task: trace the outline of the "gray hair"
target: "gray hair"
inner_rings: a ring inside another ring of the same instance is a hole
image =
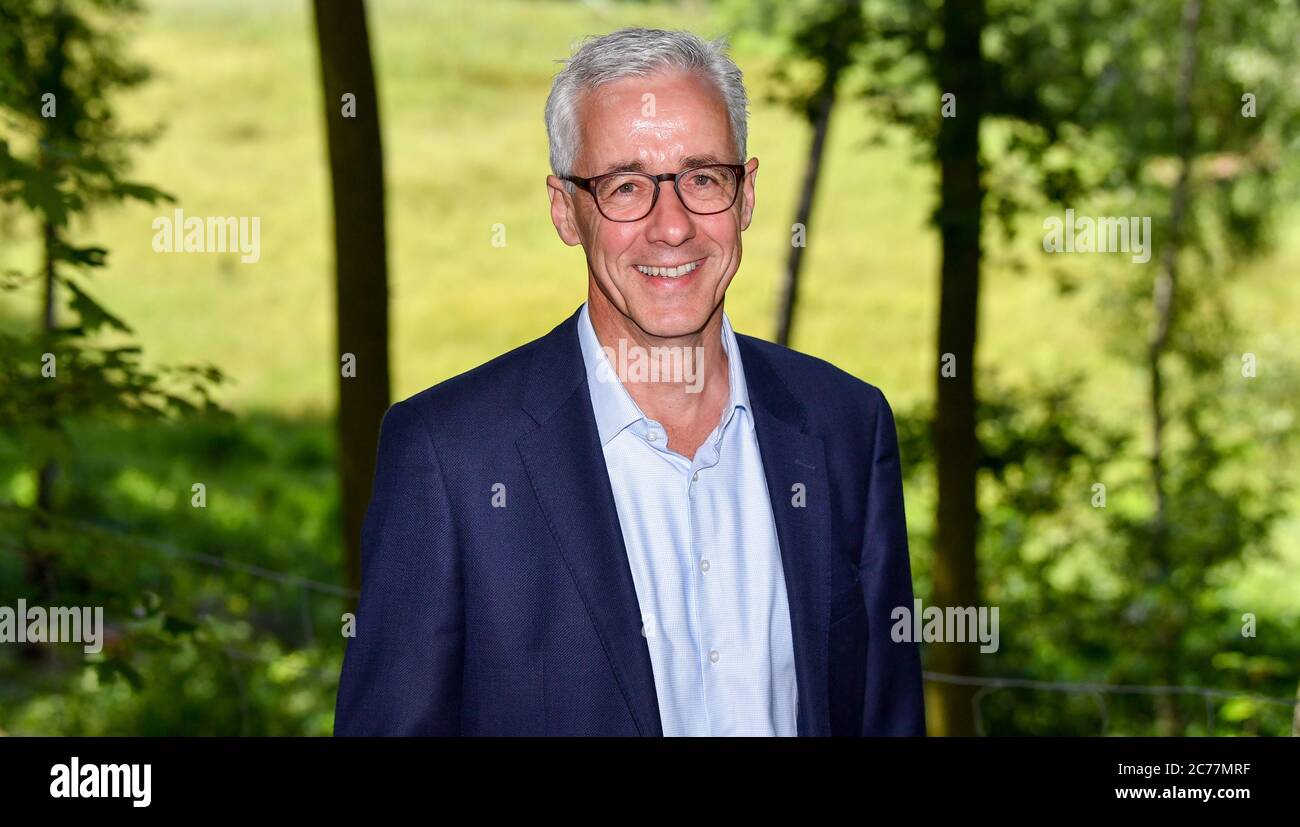
[[[625,28],[602,36],[587,39],[555,77],[545,108],[551,169],[557,177],[571,176],[579,148],[579,127],[577,113],[582,95],[608,83],[630,77],[646,77],[665,70],[683,70],[697,73],[712,82],[724,99],[740,164],[746,161],[747,115],[747,98],[741,70],[726,53],[727,44],[724,38],[708,42],[689,32],[641,28]]]

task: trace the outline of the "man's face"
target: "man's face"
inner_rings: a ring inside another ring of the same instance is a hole
[[[666,338],[697,334],[722,302],[727,287],[741,260],[741,231],[749,226],[754,203],[754,180],[758,163],[754,158],[748,163],[741,190],[730,210],[707,216],[689,212],[675,193],[671,180],[659,184],[659,196],[650,214],[638,221],[616,222],[603,218],[589,193],[578,189],[570,195],[562,190],[562,182],[550,175],[552,217],[564,242],[583,245],[596,290],[591,291],[593,303],[606,303],[650,336]],[[720,92],[707,80],[693,73],[672,72],[644,78],[630,78],[610,83],[586,95],[579,108],[580,146],[574,174],[588,178],[613,171],[631,171],[659,174],[711,163],[739,164],[726,108]],[[695,270],[676,277],[644,274],[638,267],[673,268],[696,264]]]

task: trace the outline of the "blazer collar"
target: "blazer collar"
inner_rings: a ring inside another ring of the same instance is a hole
[[[516,445],[540,507],[597,632],[640,734],[663,735],[648,645],[642,633],[639,607],[592,405],[578,332],[579,309],[536,343],[521,406],[539,426],[518,439]],[[828,634],[830,607],[830,493],[823,441],[808,432],[805,410],[752,337],[736,335],[779,542],[791,614],[798,693],[798,734],[829,735]]]

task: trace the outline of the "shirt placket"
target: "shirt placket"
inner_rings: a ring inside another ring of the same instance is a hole
[[[724,625],[717,616],[716,607],[725,596],[714,593],[719,578],[709,576],[717,561],[711,559],[714,550],[709,548],[704,538],[711,533],[703,530],[713,518],[705,504],[709,501],[707,490],[711,482],[709,476],[719,459],[721,435],[720,431],[710,435],[691,464],[686,481],[687,508],[691,555],[694,566],[692,582],[697,610],[697,623],[700,630],[699,664],[710,735],[720,734],[734,724],[726,713],[726,675],[732,666],[725,662]]]
[[[722,641],[724,626],[716,615],[715,606],[723,596],[710,594],[708,574],[716,563],[710,557],[701,528],[712,518],[704,504],[710,499],[702,488],[710,484],[709,475],[719,462],[722,439],[734,409],[727,411],[720,425],[697,452],[697,459],[691,461],[669,449],[665,430],[656,420],[642,419],[634,428],[645,442],[682,473],[684,479],[687,553],[686,564],[689,568],[690,599],[693,618],[695,658],[700,678],[701,703],[704,714],[704,735],[714,735],[735,725],[726,714],[726,686],[724,670],[733,671],[725,662]]]

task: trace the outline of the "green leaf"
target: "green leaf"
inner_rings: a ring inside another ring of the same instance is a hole
[[[60,244],[58,250],[58,257],[62,260],[79,266],[90,267],[102,267],[106,265],[106,258],[109,251],[105,248],[96,246],[79,248],[64,244]]]
[[[175,203],[178,199],[171,194],[151,186],[128,182],[118,182],[113,189],[114,193],[124,199],[130,198],[151,204],[161,202]]]
[[[71,306],[81,319],[81,328],[88,332],[93,332],[103,327],[108,327],[124,333],[133,333],[132,329],[123,321],[109,312],[77,285],[74,281],[64,278],[63,282],[71,291],[73,295]]]
[[[195,622],[169,614],[165,616],[163,624],[164,631],[172,635],[180,635],[191,634],[199,628]]]
[[[93,664],[102,683],[111,683],[115,676],[120,676],[130,685],[133,690],[138,691],[143,688],[144,682],[142,675],[125,661],[118,658],[112,658]]]

